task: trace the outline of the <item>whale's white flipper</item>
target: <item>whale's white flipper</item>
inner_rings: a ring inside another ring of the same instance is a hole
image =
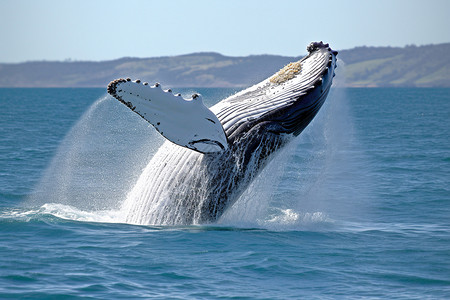
[[[172,142],[181,146],[203,153],[211,153],[225,151],[228,147],[227,138],[222,125],[214,113],[209,110],[204,104],[200,95],[194,94],[191,99],[184,99],[180,94],[176,95],[172,94],[171,90],[164,91],[158,83],[153,86],[149,86],[146,82],[142,84],[139,80],[133,81],[129,79],[118,79],[111,82],[108,87],[108,92],[154,126],[159,133]]]

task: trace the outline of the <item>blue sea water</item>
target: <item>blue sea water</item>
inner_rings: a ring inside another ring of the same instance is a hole
[[[299,137],[277,156],[243,196],[216,224],[177,227],[125,225],[119,207],[144,167],[163,141],[148,124],[106,94],[104,89],[0,89],[0,298],[43,299],[299,299],[383,298],[390,299],[449,299],[450,292],[450,89],[385,89],[334,89],[316,119]],[[197,89],[210,104],[234,92],[230,89]],[[182,93],[193,93],[188,88]]]

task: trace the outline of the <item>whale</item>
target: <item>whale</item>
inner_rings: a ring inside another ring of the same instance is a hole
[[[296,62],[290,63],[268,78],[221,101],[209,108],[204,105],[202,96],[197,93],[186,99],[179,94],[174,94],[171,89],[163,89],[160,83],[151,84],[128,78],[122,78],[111,81],[107,88],[107,92],[153,126],[166,140],[150,160],[122,205],[127,223],[149,225],[182,225],[216,223],[226,210],[234,204],[266,165],[271,161],[277,152],[302,132],[314,118],[324,103],[331,88],[336,67],[338,52],[330,48],[329,44],[321,42],[313,42],[307,46],[308,54]]]

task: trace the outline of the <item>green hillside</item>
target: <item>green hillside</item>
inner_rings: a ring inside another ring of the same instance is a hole
[[[195,53],[180,56],[145,58],[123,58],[111,61],[91,62],[57,62],[43,61],[12,64],[0,64],[0,87],[105,87],[111,80],[121,77],[128,77],[150,82],[160,82],[167,87],[245,87],[257,82],[269,76],[288,63],[299,59],[301,57],[290,57],[271,55],[259,55],[243,57],[230,57],[215,53]],[[445,44],[421,46],[411,46],[403,48],[383,47],[361,47],[340,51],[338,57],[342,62],[339,75],[336,79],[341,85],[355,87],[450,87],[450,43]]]
[[[422,87],[450,87],[450,43],[447,44],[422,46],[421,47],[411,46],[403,48],[377,47],[361,47],[350,50],[341,51],[340,55],[345,64],[346,84],[350,86],[374,86],[395,87],[399,86]]]

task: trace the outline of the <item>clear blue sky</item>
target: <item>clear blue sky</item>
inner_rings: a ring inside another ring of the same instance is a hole
[[[0,0],[0,62],[20,62],[34,60],[109,60],[126,56],[137,57],[148,57],[185,54],[195,52],[212,51],[233,56],[244,56],[252,54],[275,54],[291,56],[303,55],[307,44],[312,41],[322,40],[330,43],[334,49],[348,49],[357,46],[404,46],[410,44],[422,45],[450,42],[450,0],[388,0],[308,1],[280,0],[274,1],[254,0],[192,0],[174,1],[166,0],[154,1],[122,0],[54,0]]]

